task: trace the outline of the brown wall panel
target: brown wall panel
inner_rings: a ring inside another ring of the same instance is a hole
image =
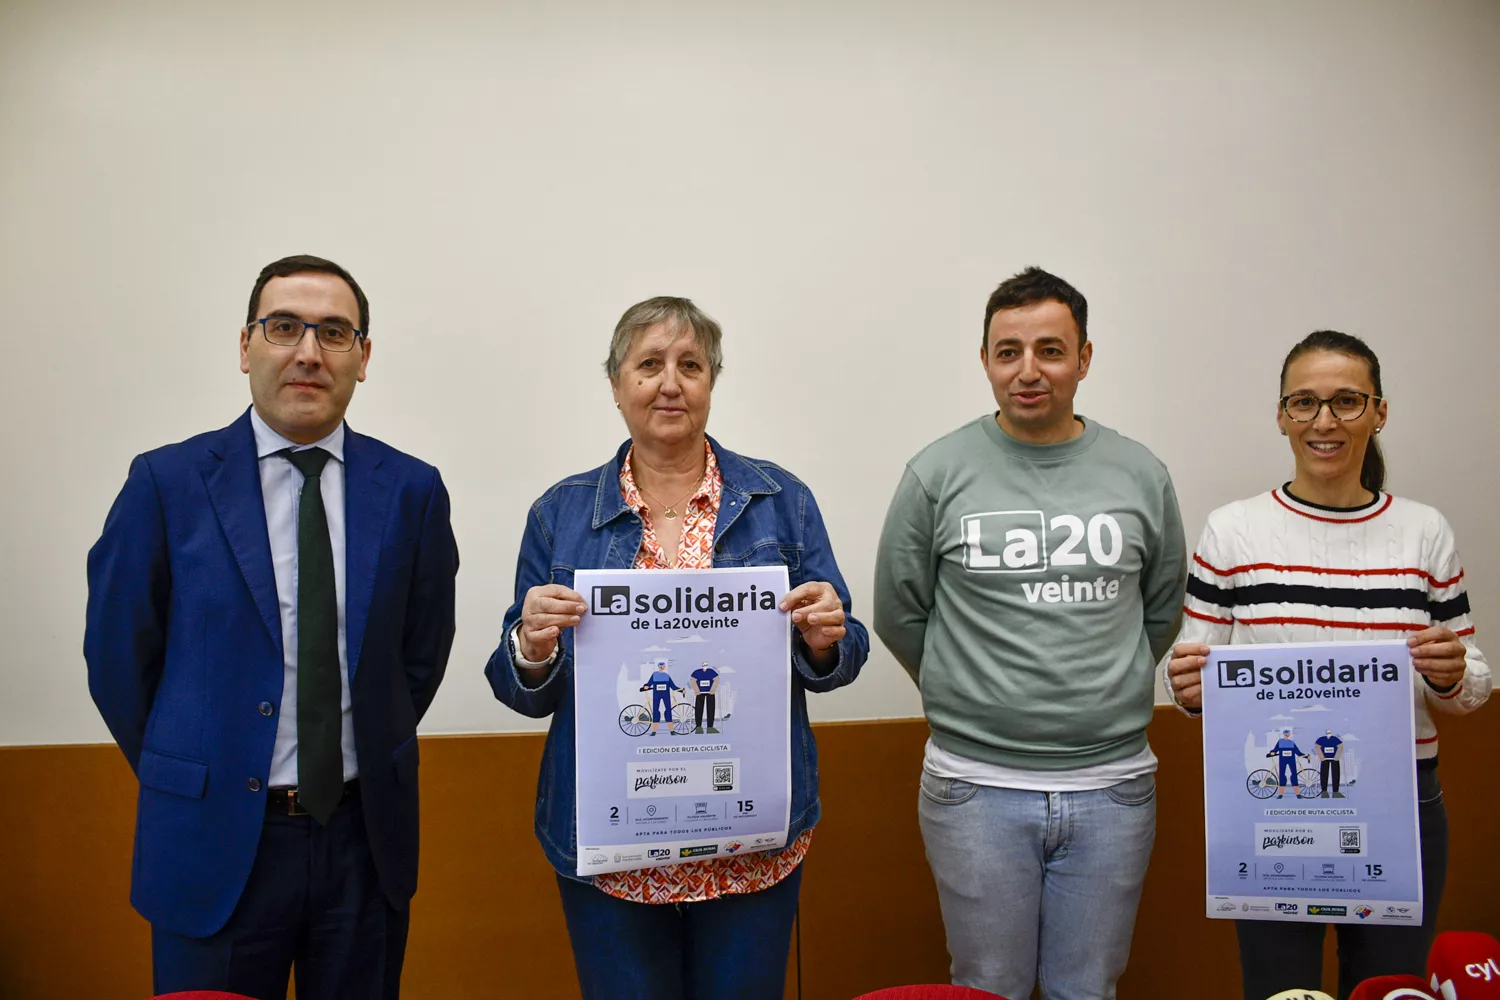
[[[0,996],[10,1000],[56,1000],[60,998],[138,998],[150,992],[149,927],[128,904],[136,784],[122,754],[112,745],[0,748],[0,868],[5,874],[0,920]]]
[[[917,820],[918,781],[927,727],[920,719],[870,723],[829,724],[817,727],[823,811],[806,864],[801,898],[803,997],[842,1000],[881,987],[909,983],[947,981],[948,962],[935,887],[926,863]]]
[[[577,998],[571,954],[552,876],[530,831],[541,737],[527,734],[423,738],[422,745],[423,847],[421,889],[415,901],[404,994],[414,1000],[478,997]],[[135,784],[117,749],[109,746],[0,748],[0,801],[7,803],[0,835],[6,889],[0,913],[0,995],[10,1000],[51,1000],[58,997],[136,1000],[149,994],[149,930],[127,904]],[[843,1000],[881,986],[946,979],[947,960],[937,902],[916,822],[917,777],[926,728],[917,720],[818,725],[825,809],[805,868],[800,926],[802,995],[810,1000]],[[1173,711],[1158,711],[1150,733],[1160,760],[1158,835],[1121,1000],[1212,995],[1234,997],[1238,970],[1232,924],[1203,918],[1202,772],[1198,725]],[[1500,933],[1499,798],[1492,792],[1500,766],[1500,727],[1486,713],[1443,721],[1443,776],[1453,828],[1452,859],[1441,924]]]

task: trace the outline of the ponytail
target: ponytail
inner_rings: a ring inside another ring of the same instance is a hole
[[[1385,461],[1377,440],[1373,435],[1368,443],[1361,467],[1360,480],[1361,486],[1373,494],[1379,494],[1384,488],[1386,477],[1386,468]]]

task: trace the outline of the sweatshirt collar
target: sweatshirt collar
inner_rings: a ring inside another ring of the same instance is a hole
[[[1039,462],[1056,462],[1071,459],[1085,452],[1094,445],[1100,435],[1100,428],[1097,423],[1080,415],[1074,416],[1084,427],[1083,433],[1074,438],[1053,444],[1034,444],[1022,441],[1009,435],[998,425],[994,412],[981,418],[980,423],[987,437],[1002,450],[1016,457]]]

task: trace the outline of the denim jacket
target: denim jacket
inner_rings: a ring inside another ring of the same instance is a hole
[[[630,444],[627,440],[607,464],[554,485],[530,508],[518,560],[514,602],[504,616],[501,640],[485,671],[498,700],[529,718],[552,717],[540,768],[534,829],[550,863],[564,876],[576,877],[575,730],[573,686],[573,631],[564,629],[557,660],[544,682],[533,688],[523,684],[511,657],[507,636],[520,618],[523,599],[531,587],[553,583],[573,588],[575,569],[629,569],[643,539],[643,521],[622,501],[619,472]],[[723,494],[716,522],[713,563],[717,567],[786,565],[792,588],[809,581],[825,581],[834,586],[848,615],[850,596],[832,553],[824,523],[810,490],[799,480],[773,463],[737,456],[709,438],[723,477]],[[820,816],[817,751],[807,714],[805,692],[828,692],[853,681],[868,657],[869,639],[866,627],[851,616],[846,618],[846,634],[838,643],[836,665],[821,671],[809,662],[800,635],[794,635],[792,650],[790,840],[815,824]]]

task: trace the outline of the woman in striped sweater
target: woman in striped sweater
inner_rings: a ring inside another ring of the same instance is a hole
[[[1295,478],[1276,490],[1225,506],[1210,515],[1190,569],[1183,627],[1166,668],[1172,700],[1194,715],[1201,707],[1201,673],[1210,644],[1368,640],[1406,635],[1414,668],[1419,813],[1425,906],[1421,928],[1337,924],[1341,998],[1364,978],[1386,974],[1422,974],[1446,875],[1448,833],[1437,771],[1437,736],[1433,713],[1465,714],[1481,706],[1491,693],[1491,673],[1476,643],[1453,532],[1441,514],[1431,507],[1384,492],[1384,463],[1375,438],[1388,418],[1377,357],[1361,339],[1329,330],[1311,334],[1292,349],[1283,365],[1277,424],[1292,446]],[[1316,986],[1321,980],[1323,924],[1237,921],[1245,1000],[1258,1000],[1283,990]]]

